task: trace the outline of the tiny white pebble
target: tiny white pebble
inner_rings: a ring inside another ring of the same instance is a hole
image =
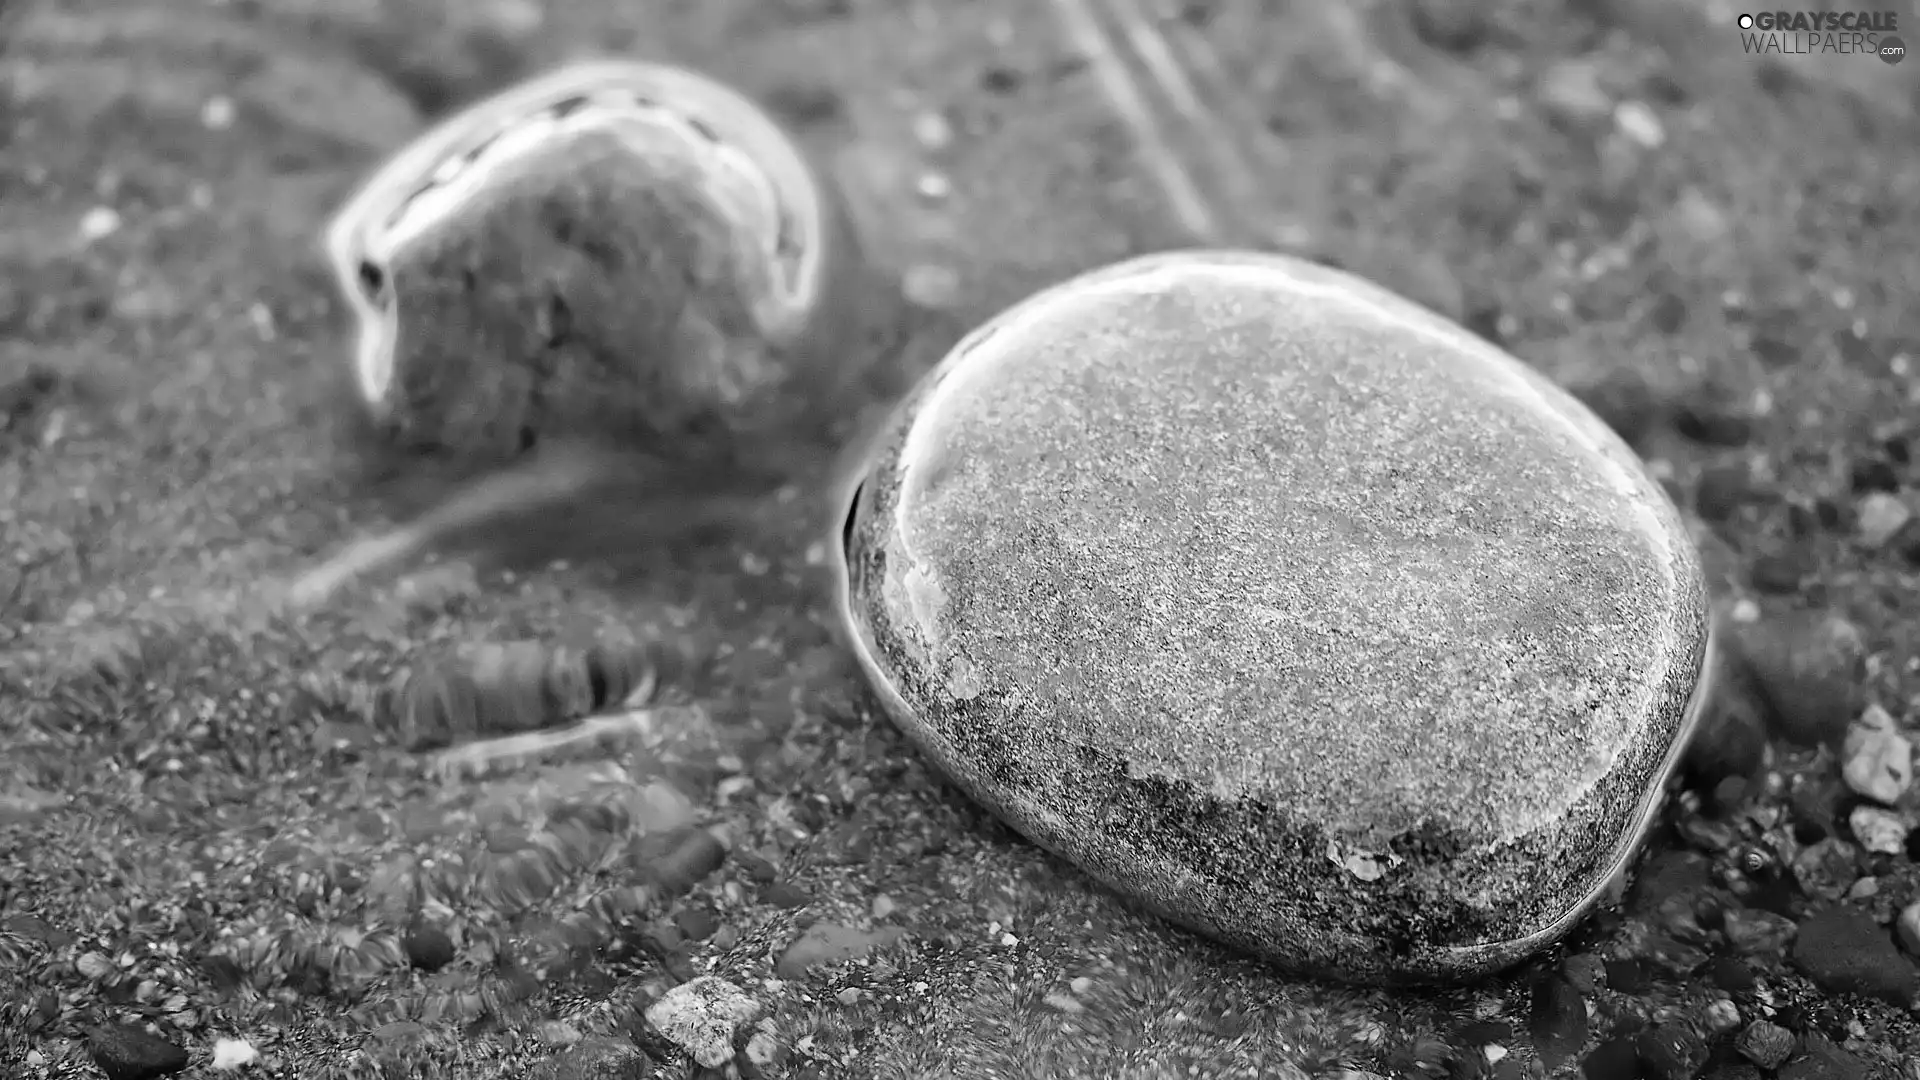
[[[1482,1048],[1486,1060],[1491,1064],[1496,1064],[1505,1058],[1509,1052],[1504,1046],[1497,1044],[1488,1044]]]
[[[772,565],[766,558],[753,553],[742,554],[740,565],[743,572],[751,576],[757,577],[766,574]]]
[[[1000,944],[1005,947],[1013,947],[1019,945],[1019,938],[1010,932],[1002,935],[1000,940]]]
[[[924,149],[936,152],[947,148],[953,142],[954,134],[952,125],[942,113],[935,111],[925,111],[915,117],[913,127],[915,138]]]
[[[1069,989],[1076,995],[1085,995],[1091,988],[1094,982],[1090,977],[1082,976],[1070,980]]]
[[[205,102],[201,111],[201,119],[204,126],[211,130],[224,130],[232,126],[235,119],[236,109],[233,100],[224,96],[215,96]]]
[[[1755,623],[1759,620],[1761,613],[1758,604],[1751,599],[1743,598],[1735,603],[1730,613],[1733,621],[1740,624],[1750,624]]]
[[[215,1043],[211,1067],[218,1071],[230,1071],[241,1068],[258,1060],[259,1056],[258,1052],[249,1042],[239,1039],[219,1038]]]
[[[1078,1014],[1085,1012],[1085,1006],[1073,996],[1056,991],[1046,993],[1044,1000],[1047,1005],[1062,1013]]]
[[[903,276],[902,286],[907,299],[924,308],[939,309],[951,306],[957,300],[960,289],[960,279],[958,273],[950,267],[931,263],[918,263],[908,268]]]
[[[1617,126],[1627,137],[1647,149],[1655,149],[1663,145],[1666,137],[1664,128],[1656,114],[1646,104],[1635,101],[1627,101],[1619,104],[1615,109],[1614,119]]]
[[[1852,309],[1856,301],[1855,295],[1851,289],[1844,287],[1839,287],[1832,292],[1832,300],[1835,306],[1843,311]]]
[[[121,215],[111,207],[102,206],[91,209],[83,215],[79,224],[79,231],[83,239],[91,241],[101,239],[112,234],[120,229],[123,223]]]
[[[872,917],[876,919],[885,919],[897,910],[897,906],[890,896],[884,894],[874,897],[871,905]]]
[[[807,547],[804,554],[804,560],[808,566],[821,566],[825,564],[827,557],[827,550],[825,544],[818,542],[814,542]]]
[[[933,201],[943,200],[951,196],[953,189],[951,180],[942,173],[929,171],[921,175],[916,184],[916,189],[923,198]]]

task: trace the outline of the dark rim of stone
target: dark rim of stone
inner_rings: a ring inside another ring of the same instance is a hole
[[[1709,619],[1684,712],[1659,769],[1651,777],[1604,873],[1595,876],[1593,887],[1548,926],[1522,937],[1443,947],[1417,970],[1401,970],[1397,975],[1404,981],[1418,983],[1453,981],[1482,977],[1513,966],[1565,937],[1598,906],[1603,897],[1626,875],[1653,826],[1687,748],[1717,690],[1719,646],[1716,628]],[[829,549],[834,630],[854,656],[868,685],[891,717],[913,717],[914,708],[887,675],[878,658],[878,643],[872,640],[855,610],[850,549],[856,537],[869,468],[875,455],[887,445],[890,425],[882,424],[865,445],[856,448],[836,490]],[[1105,280],[1124,276],[1129,270],[1150,268],[1168,261],[1164,254],[1114,264],[1081,280]],[[975,349],[990,337],[1002,319],[995,317],[957,344],[949,355],[949,361]],[[1015,304],[1018,309],[1054,290],[1049,289]],[[908,407],[920,396],[917,391],[903,399],[900,408]],[[926,377],[932,379],[949,365],[943,363]],[[1205,927],[1189,927],[1208,935]]]

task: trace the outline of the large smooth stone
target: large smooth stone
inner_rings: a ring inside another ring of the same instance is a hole
[[[1593,415],[1548,380],[1452,323],[1360,279],[1288,257],[1187,251],[1124,262],[1043,291],[977,329],[902,404],[865,459],[844,520],[840,615],[867,676],[898,725],[962,788],[1032,839],[1162,916],[1305,973],[1360,983],[1469,979],[1512,964],[1565,935],[1626,863],[1644,833],[1705,692],[1710,622],[1700,563],[1677,512],[1631,451]]]
[[[849,378],[845,333],[867,288],[837,197],[821,183],[800,145],[757,104],[726,85],[691,71],[643,62],[588,61],[569,65],[469,105],[395,151],[342,207],[327,227],[326,247],[339,291],[357,322],[352,377],[359,401],[382,435],[406,447],[488,459],[510,457],[554,436],[592,436],[681,456],[725,456],[744,436],[814,404],[823,387]]]

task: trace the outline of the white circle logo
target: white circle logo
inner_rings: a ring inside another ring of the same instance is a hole
[[[1738,17],[1737,22],[1740,29],[1745,30],[1751,29],[1754,24],[1754,19],[1752,15],[1747,14],[1743,14]]]

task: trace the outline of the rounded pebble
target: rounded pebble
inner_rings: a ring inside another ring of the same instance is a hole
[[[456,955],[456,946],[445,930],[434,924],[416,920],[409,928],[403,938],[403,946],[409,962],[414,967],[429,973],[437,971],[453,961]]]
[[[1737,1051],[1748,1060],[1763,1069],[1776,1069],[1792,1054],[1797,1042],[1792,1032],[1761,1019],[1748,1025],[1737,1037],[1735,1044]]]
[[[1839,742],[1863,704],[1865,645],[1859,629],[1842,616],[1824,612],[1792,610],[1739,627],[1738,648],[1766,706],[1771,728],[1791,741],[1808,746]]]
[[[1920,972],[1896,947],[1892,935],[1866,912],[1846,906],[1834,906],[1817,912],[1801,920],[1791,956],[1793,963],[1817,985],[1832,993],[1876,997],[1901,1007],[1909,1005],[1920,986]]]
[[[1848,787],[1858,794],[1885,804],[1893,804],[1901,799],[1913,782],[1913,753],[1911,743],[1886,711],[1876,705],[1870,707],[1849,727],[1843,744],[1842,775]]]
[[[814,367],[844,364],[847,350],[816,346],[841,329],[857,293],[838,203],[795,142],[761,105],[709,77],[667,65],[593,59],[512,86],[457,112],[394,153],[341,208],[327,228],[326,243],[338,289],[359,324],[353,374],[361,405],[387,443],[487,460],[514,456],[551,437],[606,432],[654,440],[675,452],[729,453],[727,439],[708,437],[764,422],[803,404]]]
[[[1466,979],[1516,962],[1566,933],[1636,846],[1697,711],[1710,634],[1700,561],[1677,512],[1629,448],[1590,411],[1526,366],[1439,316],[1358,278],[1284,255],[1186,251],[1123,262],[1048,289],[979,327],[909,396],[879,435],[849,496],[840,562],[841,625],[890,715],[961,787],[1030,837],[1163,916],[1297,970],[1357,982]]]
[[[734,1058],[734,1041],[738,1029],[759,1017],[761,1007],[738,986],[716,976],[702,976],[673,987],[647,1008],[645,1016],[648,1023],[664,1037],[687,1052],[700,1066],[717,1070]]]

